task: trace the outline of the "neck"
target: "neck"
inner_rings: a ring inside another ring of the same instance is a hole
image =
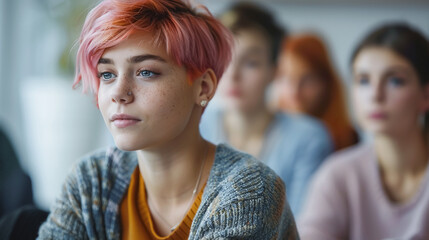
[[[428,154],[426,141],[423,135],[419,129],[415,129],[415,130],[408,132],[406,137],[402,136],[375,136],[375,143],[379,161],[382,171],[386,174],[395,174],[402,175],[410,173],[413,174],[423,171],[424,172],[426,168],[425,167],[428,162]]]
[[[406,136],[399,137],[385,136],[377,136],[375,139],[376,150],[378,155],[378,161],[380,165],[380,174],[383,187],[388,198],[394,202],[405,202],[412,198],[418,191],[426,171],[426,166],[428,162],[428,152],[426,149],[426,143],[421,131],[415,131],[411,130]]]
[[[231,145],[240,150],[251,154],[258,157],[262,149],[266,131],[275,116],[267,110],[269,109],[264,108],[262,110],[249,113],[239,112],[228,112],[223,119],[225,124],[225,130],[228,136],[228,140]]]
[[[225,116],[224,120],[226,129],[230,136],[236,136],[240,138],[245,139],[251,136],[257,135],[258,136],[264,135],[266,129],[269,125],[274,116],[274,115],[265,108],[261,109],[262,110],[251,112],[238,112],[234,111],[228,112]]]
[[[184,130],[181,134],[169,142],[149,149],[141,150],[137,151],[139,167],[144,180],[148,198],[164,204],[172,206],[180,204],[189,199],[195,187],[201,171],[202,173],[198,190],[199,191],[207,180],[214,157],[214,152],[215,146],[201,138],[198,127],[199,117],[196,117]],[[204,163],[204,169],[200,169]]]

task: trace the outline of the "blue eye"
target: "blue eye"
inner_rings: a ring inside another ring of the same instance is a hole
[[[396,77],[390,77],[388,80],[389,85],[396,87],[399,87],[404,85],[404,80],[400,78]]]
[[[259,65],[260,65],[258,61],[253,60],[249,60],[244,63],[244,64],[246,67],[253,68],[259,67]]]
[[[363,77],[358,79],[357,78],[357,83],[360,85],[368,85],[370,81],[369,80],[368,78]]]
[[[112,73],[108,72],[104,72],[99,74],[100,78],[102,78],[102,80],[107,81],[107,80],[111,80],[111,79],[116,77],[116,75]]]
[[[158,75],[160,74],[147,70],[143,70],[139,72],[138,71],[138,76],[144,77],[146,78],[150,78],[156,76],[154,75]]]

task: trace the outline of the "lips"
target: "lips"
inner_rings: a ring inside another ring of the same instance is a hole
[[[114,114],[110,119],[110,120],[114,125],[116,127],[121,128],[125,128],[136,124],[141,121],[139,118],[130,115],[124,114]]]
[[[380,112],[372,112],[374,113],[370,113],[369,116],[370,119],[379,120],[385,119],[387,118],[387,114]]]

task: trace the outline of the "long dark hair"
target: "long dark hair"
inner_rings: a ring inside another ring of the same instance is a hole
[[[358,55],[364,48],[371,47],[382,47],[387,48],[404,58],[410,63],[417,72],[421,86],[423,87],[429,85],[429,43],[425,36],[416,29],[405,23],[393,23],[384,25],[374,30],[360,42],[354,51],[351,58],[351,66]],[[429,134],[429,112],[425,113],[424,125],[426,136]]]

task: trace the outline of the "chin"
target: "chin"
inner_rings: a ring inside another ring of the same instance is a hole
[[[134,151],[139,150],[144,148],[141,143],[139,143],[133,139],[129,137],[123,136],[114,136],[114,141],[116,146],[120,149],[124,151]]]
[[[392,131],[384,126],[367,126],[369,127],[365,128],[366,130],[376,136],[387,136],[392,135]]]
[[[115,141],[115,145],[120,149],[124,151],[135,151],[140,149],[142,148],[139,148],[129,143],[124,143]]]

